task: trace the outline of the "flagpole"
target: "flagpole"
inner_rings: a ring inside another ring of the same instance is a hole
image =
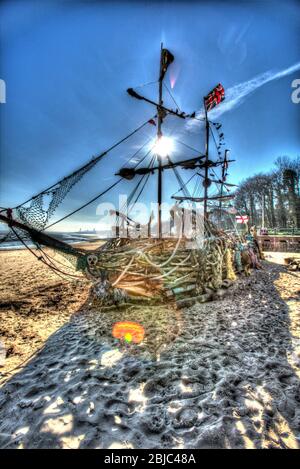
[[[162,58],[163,50],[163,43],[161,43],[160,65],[159,86],[159,98],[157,112],[158,119],[157,120],[157,139],[160,139],[162,135],[161,127],[162,123],[162,112],[160,107],[163,103],[162,98],[162,88],[163,78],[162,74],[163,56]],[[160,240],[162,237],[162,229],[161,214],[162,192],[162,170],[161,166],[162,166],[161,156],[157,153],[158,167],[159,165],[158,172],[158,192],[157,196],[158,200],[158,236]]]
[[[208,163],[209,143],[209,125],[207,113],[207,110],[205,102],[205,98],[203,98],[204,107],[205,115],[206,132],[205,145],[205,166],[204,187],[204,220],[207,220],[207,207],[208,187]]]
[[[222,171],[222,179],[220,193],[221,197],[219,203],[219,223],[221,227],[222,217],[222,199],[223,193],[224,181],[226,177],[227,172],[226,174],[225,170],[227,170],[227,154],[228,150],[225,150],[224,161],[223,160]]]
[[[222,216],[222,204],[223,188],[223,182],[222,180],[220,192],[221,197],[219,201],[219,222],[221,228]]]

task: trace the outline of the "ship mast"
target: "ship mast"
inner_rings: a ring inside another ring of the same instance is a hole
[[[163,74],[163,43],[161,43],[160,65],[159,80],[159,97],[157,109],[157,114],[158,118],[157,123],[157,139],[159,140],[162,136],[161,125],[162,127],[162,111],[161,107],[163,103],[162,96]],[[161,157],[157,152],[158,168],[158,192],[157,196],[158,204],[158,238],[161,239],[162,237],[162,226],[161,215],[162,193],[162,162]]]
[[[222,205],[223,191],[224,185],[225,167],[225,161],[222,166],[222,173],[220,191],[220,196],[218,210],[217,214],[218,218],[219,225],[221,228],[222,218]]]
[[[203,100],[204,105],[205,119],[205,164],[204,185],[204,220],[207,220],[207,208],[208,188],[209,184],[208,171],[209,167],[208,163],[209,145],[209,123],[207,114],[207,110],[205,101],[205,97]]]
[[[233,198],[233,194],[224,195],[223,187],[234,186],[233,184],[224,183],[223,174],[221,179],[214,180],[209,177],[209,168],[221,165],[225,168],[224,164],[225,160],[219,161],[210,161],[209,156],[209,136],[211,130],[208,115],[208,111],[225,99],[224,90],[223,86],[219,84],[208,95],[203,98],[205,118],[205,154],[186,160],[175,162],[171,161],[168,154],[167,162],[163,161],[162,156],[156,148],[156,157],[157,165],[145,168],[129,168],[125,167],[121,168],[117,174],[123,178],[130,180],[136,175],[144,175],[156,171],[158,172],[157,187],[157,236],[159,240],[163,237],[162,228],[162,215],[161,211],[162,201],[162,191],[163,187],[162,174],[165,169],[170,169],[180,165],[182,168],[194,170],[198,168],[204,169],[204,175],[200,174],[198,175],[203,178],[204,197],[189,197],[171,196],[178,201],[189,200],[197,202],[203,202],[204,219],[208,221],[209,200],[218,200],[220,211],[222,208],[222,199],[227,200]],[[183,119],[190,118],[195,118],[195,112],[188,114],[170,109],[166,108],[163,104],[163,80],[168,67],[173,62],[174,57],[168,50],[163,48],[163,43],[161,43],[160,66],[158,97],[158,102],[155,102],[139,94],[132,88],[126,89],[129,95],[139,100],[142,100],[156,106],[157,114],[157,143],[163,137],[162,130],[162,125],[164,117],[169,114],[175,115]],[[209,198],[208,189],[212,183],[221,184],[221,194]],[[226,160],[226,164],[230,162],[235,160]]]

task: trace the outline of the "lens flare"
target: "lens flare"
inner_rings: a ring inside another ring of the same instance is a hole
[[[159,156],[164,157],[170,154],[171,151],[173,150],[174,146],[173,140],[171,138],[163,136],[161,136],[156,142],[154,148],[154,150]]]
[[[141,343],[144,338],[145,332],[143,326],[137,323],[133,322],[126,321],[124,322],[118,322],[114,324],[112,333],[113,337],[118,339],[123,340],[127,343]]]
[[[124,340],[128,343],[130,343],[132,340],[132,334],[128,332],[124,335]]]

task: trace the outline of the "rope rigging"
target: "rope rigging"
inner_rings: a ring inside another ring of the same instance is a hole
[[[183,142],[178,140],[179,139],[175,139],[175,141],[192,150],[196,152],[201,155],[201,152],[193,147]]]
[[[106,189],[97,195],[81,206],[63,217],[49,225],[44,228],[44,230],[48,229],[53,226],[66,219],[78,212],[89,205],[94,202],[107,193],[123,180],[123,178],[120,178],[114,183]],[[147,144],[151,139],[150,140],[146,142],[124,163],[123,167],[139,153]],[[135,168],[147,157],[152,150],[152,148],[151,148],[134,167]]]
[[[87,163],[78,169],[73,172],[69,175],[58,181],[54,184],[50,186],[35,196],[32,197],[21,204],[15,207],[14,208],[14,209],[19,208],[38,196],[38,195],[46,193],[57,185],[81,171],[85,169],[89,170],[91,164],[91,167],[98,163],[102,158],[104,156],[110,152],[122,143],[128,139],[148,124],[149,120],[149,118],[147,121],[142,124],[128,135],[117,142],[96,157],[94,157]],[[151,118],[153,119],[157,116],[155,115]]]
[[[190,196],[190,194],[184,183],[184,182],[178,171],[176,167],[173,167],[172,169],[175,175],[177,180],[181,186],[184,194],[186,197]]]
[[[145,182],[144,183],[142,187],[133,204],[133,205],[136,204],[140,197],[147,183],[150,176],[150,174],[149,172],[146,176]],[[152,158],[152,159],[149,165],[149,168],[153,167],[153,166],[155,159],[155,154]]]
[[[135,194],[135,193],[141,182],[144,179],[145,173],[136,186],[134,186],[131,192],[128,197],[127,202],[129,202],[130,203]],[[133,168],[134,169],[136,169],[149,155],[152,151],[154,147],[154,144],[146,153],[136,164]],[[126,209],[126,206],[124,204],[123,207],[122,206],[121,211],[122,211]],[[149,169],[152,161],[152,158],[148,166]]]
[[[35,253],[33,249],[32,249],[25,243],[24,239],[20,236],[19,235],[15,229],[11,226],[11,230],[12,230],[16,237],[23,245],[23,246],[33,254],[35,258],[43,263],[51,269],[55,271],[56,273],[60,273],[74,278],[78,278],[82,279],[82,277],[80,276],[64,272],[55,266],[48,263],[43,256],[44,255],[40,255],[40,256]],[[37,248],[40,252],[45,255],[44,251],[36,244]]]
[[[186,182],[182,185],[181,186],[172,196],[172,197],[174,196],[183,190],[184,190],[184,187],[188,185],[191,180],[198,174],[196,173],[195,173],[186,181],[188,182]]]
[[[165,83],[164,81],[163,84],[163,85],[167,91],[174,103],[178,110],[181,111],[180,106],[179,107],[176,101],[171,92]]]
[[[53,225],[47,225],[58,206],[75,184],[77,184],[81,178],[97,164],[103,157],[142,129],[149,123],[149,119],[126,136],[121,139],[99,155],[93,158],[87,163],[71,173],[71,174],[58,181],[34,196],[14,208],[16,211],[17,215],[22,222],[39,230],[43,230],[48,227]],[[51,199],[46,208],[45,205],[47,204],[47,197]],[[155,118],[156,114],[152,117]],[[30,202],[29,206],[26,205]]]

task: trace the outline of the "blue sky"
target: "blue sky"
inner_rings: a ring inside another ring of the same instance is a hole
[[[1,206],[16,205],[66,175],[128,133],[153,115],[152,106],[132,99],[126,93],[126,88],[157,80],[160,42],[172,51],[176,59],[169,69],[166,82],[179,106],[187,112],[201,109],[202,97],[221,81],[226,92],[241,84],[246,87],[249,80],[257,79],[257,86],[236,105],[215,120],[222,122],[228,148],[236,161],[230,168],[230,180],[235,183],[252,174],[270,169],[275,158],[281,155],[295,156],[300,153],[300,105],[293,104],[291,98],[293,80],[300,77],[300,3],[293,1],[252,1],[166,2],[42,1],[1,1],[1,40],[0,78],[6,81],[6,104],[0,104],[0,192]],[[144,140],[154,135],[155,129],[150,126],[138,136],[108,156],[72,190],[57,212],[58,217],[82,204],[114,181],[114,173]],[[165,132],[203,151],[203,131],[201,126],[187,126],[170,117],[166,121]],[[91,227],[95,219],[96,203],[59,228]],[[175,190],[175,180],[167,176],[163,194],[166,200]],[[136,90],[156,99],[157,85],[150,85]],[[296,64],[295,71],[273,81],[272,76]],[[156,181],[152,180],[146,194],[147,201],[154,194]],[[175,155],[193,156],[178,145]],[[261,75],[267,72],[270,80],[261,86]],[[130,193],[130,185],[126,182],[120,187],[125,192]],[[105,200],[116,200],[116,191]],[[166,94],[166,103],[173,105]]]

